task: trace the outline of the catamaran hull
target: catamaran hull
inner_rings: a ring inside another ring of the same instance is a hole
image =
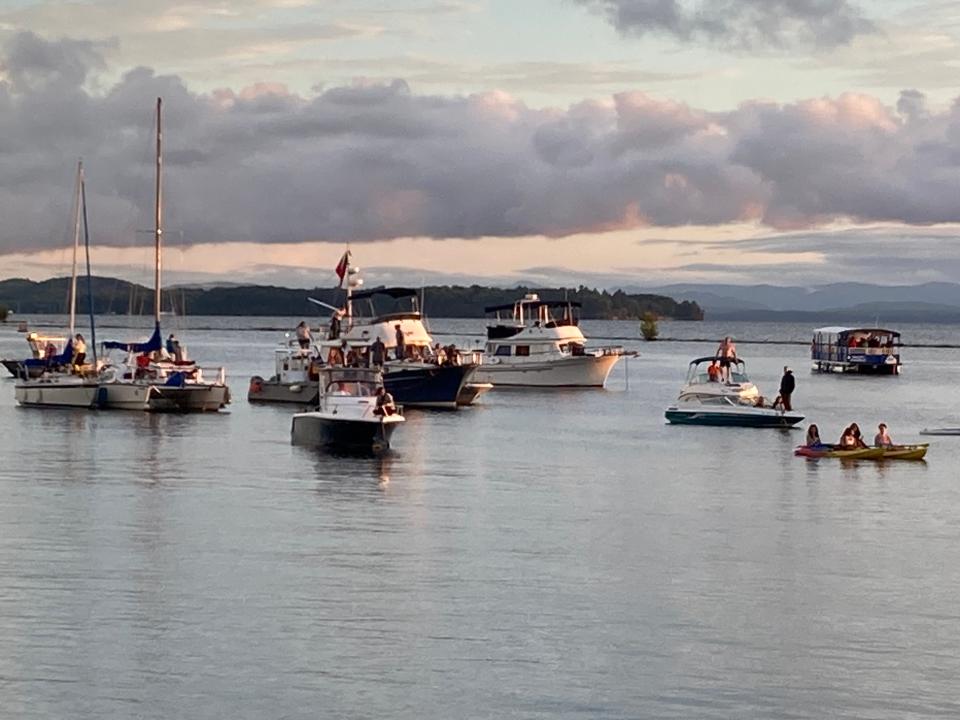
[[[146,411],[155,412],[214,412],[224,407],[229,401],[229,391],[225,385],[214,384],[208,385],[203,384],[180,386],[153,385],[142,383],[105,383],[100,386],[106,391],[101,405],[105,409]]]
[[[705,412],[701,410],[682,410],[675,408],[668,408],[665,413],[666,420],[672,424],[732,427],[772,428],[789,428],[802,421],[805,417],[799,415],[775,413],[763,414],[724,412]]]
[[[596,388],[603,387],[614,366],[620,358],[619,354],[597,355],[574,356],[542,362],[507,363],[492,362],[481,365],[474,376],[473,382],[492,383],[494,387],[536,387],[547,388],[592,387]]]
[[[379,420],[350,420],[325,417],[318,413],[304,413],[294,415],[291,428],[291,440],[294,445],[350,450],[380,450],[389,448],[391,437],[398,422],[383,422]]]
[[[402,363],[398,366],[388,366],[383,377],[384,386],[398,404],[408,407],[439,408],[456,408],[462,391],[468,381],[472,381],[476,365],[448,366],[437,366],[431,365],[406,368]]]
[[[82,383],[70,384],[48,383],[31,383],[16,384],[15,391],[16,401],[21,405],[27,407],[94,408],[99,407],[102,397],[98,383]]]
[[[248,402],[283,403],[306,405],[317,405],[319,396],[319,389],[316,381],[311,382],[287,383],[280,382],[274,379],[264,380],[258,376],[254,376],[251,380],[247,396]]]

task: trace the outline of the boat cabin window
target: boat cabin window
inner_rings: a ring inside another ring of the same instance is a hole
[[[502,357],[505,356],[510,356],[510,345],[500,345],[496,347],[496,349],[493,355]]]
[[[530,347],[526,345],[518,345],[515,349],[515,355],[521,357],[528,357],[530,354]]]
[[[326,390],[326,394],[336,396],[369,397],[376,394],[376,388],[375,384],[367,382],[349,381],[335,381],[328,384]]]

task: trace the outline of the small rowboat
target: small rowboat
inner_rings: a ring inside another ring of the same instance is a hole
[[[801,446],[796,448],[794,454],[798,456],[813,458],[867,459],[881,459],[884,455],[884,448],[863,448],[843,449],[830,445],[821,445],[814,447]]]
[[[923,444],[905,445],[897,445],[883,448],[883,459],[920,460],[925,457],[929,444],[924,442]]]

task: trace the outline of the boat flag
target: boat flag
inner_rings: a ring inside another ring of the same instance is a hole
[[[335,271],[339,279],[339,284],[341,287],[349,266],[350,256],[350,251],[348,250],[343,255],[337,265]]]

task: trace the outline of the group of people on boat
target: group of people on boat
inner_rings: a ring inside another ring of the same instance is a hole
[[[857,423],[851,423],[843,432],[837,444],[832,446],[822,442],[817,425],[812,424],[808,427],[805,446],[809,448],[820,448],[831,447],[843,450],[865,449],[869,447],[862,437],[860,428]],[[887,425],[881,422],[878,426],[878,431],[874,438],[873,447],[893,447],[895,444],[889,434]]]

